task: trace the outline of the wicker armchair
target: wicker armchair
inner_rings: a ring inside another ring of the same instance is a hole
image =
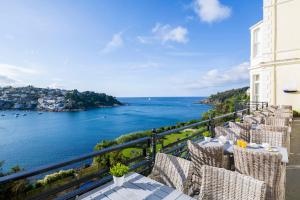
[[[157,153],[153,169],[149,177],[150,178],[159,182],[163,184],[167,185],[185,193],[187,193],[187,187],[186,185],[191,176],[190,171],[191,173],[191,162],[185,159],[162,153]]]
[[[250,135],[250,142],[260,144],[264,143],[268,143],[272,146],[288,147],[288,142],[287,138],[288,138],[287,132],[277,132],[265,130],[261,129],[262,130],[251,130]]]
[[[254,178],[266,182],[266,200],[280,200],[285,199],[285,165],[281,163],[282,157],[279,153],[260,152],[253,150],[245,149],[235,146],[234,147],[234,157],[235,167],[236,171],[240,173]]]
[[[264,118],[261,116],[245,115],[243,119],[245,123],[254,124],[258,124],[263,123],[264,119],[263,121]]]
[[[291,131],[291,127],[285,126],[274,126],[261,124],[258,126],[258,130],[262,130],[276,132],[284,132],[285,135],[286,133],[287,140],[287,144],[288,152],[290,152],[290,139]]]
[[[281,109],[285,109],[293,111],[292,110],[292,106],[290,105],[280,105],[279,108]]]
[[[250,141],[250,134],[251,124],[247,123],[231,122],[229,122],[229,126],[231,130],[235,132],[238,136],[239,139],[242,139],[248,142]]]
[[[289,118],[285,118],[273,117],[267,117],[269,118],[265,118],[265,123],[266,125],[279,126],[288,126],[289,124]]]
[[[206,146],[192,142],[191,140],[187,141],[188,149],[193,167],[192,176],[190,188],[189,194],[197,194],[201,185],[201,178],[202,174],[201,169],[203,165],[206,165],[218,167],[223,167],[224,163],[224,159],[223,155],[224,153],[223,146]]]
[[[266,191],[266,184],[262,181],[257,180],[248,176],[243,175],[236,172],[234,172],[224,169],[208,166],[202,166],[202,182],[200,191],[199,200],[264,200]]]
[[[228,128],[221,126],[217,126],[217,128],[216,126],[214,130],[215,132],[215,137],[225,136],[229,138],[231,140],[235,139],[233,138],[238,138],[239,136],[239,134],[235,131],[233,130],[235,129]]]

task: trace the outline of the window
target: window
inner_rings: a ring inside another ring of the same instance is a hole
[[[253,101],[259,101],[259,93],[260,87],[259,83],[260,79],[260,76],[256,74],[257,75],[253,75]]]
[[[260,53],[260,45],[261,47],[260,40],[260,30],[259,28],[253,31],[253,56],[254,58],[258,56]]]

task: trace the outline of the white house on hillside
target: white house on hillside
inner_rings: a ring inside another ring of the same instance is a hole
[[[265,101],[275,105],[292,105],[295,110],[300,110],[300,0],[264,0],[263,4],[263,20],[259,22],[250,28],[251,34],[251,43],[250,86],[250,95],[252,101]]]

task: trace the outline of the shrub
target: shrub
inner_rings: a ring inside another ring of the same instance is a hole
[[[211,133],[209,131],[205,131],[205,133],[204,131],[202,135],[205,137],[211,137]]]
[[[47,185],[48,184],[52,183],[56,181],[67,177],[73,176],[75,175],[75,171],[74,169],[71,169],[67,170],[61,170],[58,172],[56,172],[52,174],[47,175],[42,179],[37,181],[36,183],[36,187],[43,186]]]
[[[120,163],[117,163],[116,165],[110,168],[110,171],[111,175],[115,176],[116,177],[121,177],[125,175],[129,170],[129,167]]]
[[[300,113],[298,111],[294,110],[293,111],[293,117],[300,117]]]

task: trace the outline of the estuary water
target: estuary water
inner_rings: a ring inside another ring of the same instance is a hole
[[[19,165],[23,168],[30,169],[38,166],[52,163],[93,151],[93,147],[100,141],[106,139],[113,139],[123,134],[170,125],[194,119],[199,119],[202,113],[210,109],[210,105],[196,104],[194,103],[204,98],[198,97],[177,97],[167,98],[154,97],[150,98],[117,98],[122,102],[128,105],[117,107],[93,109],[92,110],[77,112],[66,112],[56,113],[50,112],[6,111],[0,111],[0,160],[6,161],[2,169],[6,170],[15,165]]]

